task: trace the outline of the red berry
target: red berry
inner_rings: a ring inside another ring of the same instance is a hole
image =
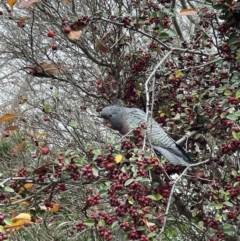
[[[51,38],[54,37],[55,34],[53,30],[49,30],[47,34],[47,36]]]
[[[9,137],[10,136],[9,132],[5,132],[4,135],[4,137]]]
[[[101,84],[101,80],[97,79],[96,78],[95,82],[98,86],[99,85]]]
[[[46,147],[45,147],[41,149],[42,155],[47,155],[49,153],[49,149]]]
[[[66,34],[67,32],[67,34],[71,32],[71,28],[69,26],[65,26],[67,27],[63,27],[65,28],[63,29]]]
[[[42,119],[47,122],[47,121],[51,121],[50,120],[49,116],[46,116]]]
[[[54,44],[51,46],[52,50],[55,50],[53,51],[57,50],[58,46],[55,44]]]

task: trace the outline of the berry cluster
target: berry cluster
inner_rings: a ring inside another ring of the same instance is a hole
[[[239,140],[231,139],[229,144],[225,143],[222,144],[221,149],[221,153],[224,154],[231,153],[236,151],[239,150],[240,146],[240,142]]]
[[[100,196],[100,194],[98,193],[96,194],[92,197],[87,199],[87,202],[89,206],[94,206],[98,204],[99,204]]]
[[[80,221],[76,223],[75,226],[75,227],[77,231],[81,231],[85,229],[85,224],[81,221]]]
[[[53,202],[52,204],[51,201],[48,199],[47,199],[43,201],[45,202],[44,203],[45,207],[50,208],[54,207],[53,206]]]
[[[4,231],[2,232],[0,232],[0,241],[7,240],[9,237],[9,235]]]
[[[93,173],[92,168],[92,166],[88,164],[86,165],[82,168],[82,175],[88,179],[88,180],[92,180],[96,178]]]
[[[99,228],[98,226],[98,231],[101,237],[102,236],[106,241],[107,239],[107,241],[112,239],[111,232],[110,230],[106,230],[104,227],[100,226]]]

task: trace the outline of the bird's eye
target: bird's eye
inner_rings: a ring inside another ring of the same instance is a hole
[[[110,114],[109,117],[110,118],[113,116]]]

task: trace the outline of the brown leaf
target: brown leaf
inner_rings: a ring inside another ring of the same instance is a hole
[[[31,6],[35,3],[39,1],[37,0],[31,0],[25,1],[26,0],[22,1],[19,5],[20,8],[26,8]]]
[[[54,203],[52,207],[52,209],[51,207],[49,211],[52,212],[58,212],[61,206],[59,205],[61,204],[55,203]]]
[[[104,45],[99,41],[97,41],[96,46],[101,52],[106,53],[109,51],[109,48]]]
[[[37,77],[47,77],[59,75],[64,74],[65,69],[66,70],[62,64],[48,63],[44,62],[36,66],[28,66],[23,68],[30,74]]]
[[[26,22],[27,17],[21,17],[17,19],[17,24],[19,27],[23,27],[25,24],[25,20]]]
[[[8,122],[14,120],[17,116],[13,114],[5,114],[4,116],[0,117],[0,123],[4,122]]]
[[[26,190],[31,188],[33,185],[33,183],[26,183],[21,187],[20,188],[18,192],[19,193],[21,193]]]
[[[179,14],[179,16],[196,15],[197,13],[198,12],[194,9],[182,9]]]
[[[68,34],[68,38],[72,40],[78,40],[79,39],[81,35],[81,31],[72,31]]]
[[[17,1],[18,0],[7,0],[7,3],[12,9],[13,7]]]
[[[20,144],[13,148],[13,152],[16,156],[19,152],[20,151],[21,151],[24,145],[24,142],[21,142]]]
[[[10,131],[14,130],[18,130],[20,128],[17,126],[9,126],[5,129],[6,131],[10,130]]]
[[[43,174],[44,175],[48,172],[49,168],[48,169],[48,164],[46,164],[38,168],[33,171],[33,174],[39,174],[37,175]]]
[[[80,22],[80,24],[78,21],[71,24],[71,29],[74,31],[79,31],[83,29],[88,25],[83,23]]]

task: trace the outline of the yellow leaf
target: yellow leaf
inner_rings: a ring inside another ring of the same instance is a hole
[[[13,8],[13,7],[17,1],[18,0],[7,0],[8,5],[12,8]]]
[[[33,183],[26,183],[21,187],[20,188],[18,193],[20,193],[26,190],[27,189],[31,188],[33,185]]]
[[[163,106],[161,110],[158,111],[158,112],[160,116],[161,117],[163,117],[168,116],[166,117],[170,116],[170,110],[167,108],[169,107]]]
[[[24,147],[24,142],[21,142],[19,145],[13,148],[13,152],[16,156],[18,154],[21,149],[22,151],[23,145]]]
[[[181,70],[177,70],[176,72],[175,70],[175,76],[178,78],[182,76],[182,74]]]
[[[240,52],[238,53],[236,58],[238,59],[236,60],[240,60]]]
[[[123,156],[120,154],[119,154],[115,156],[115,161],[116,163],[120,163],[122,160]]]
[[[4,229],[12,229],[14,232],[14,230],[18,230],[22,227],[23,227],[27,224],[31,223],[31,218],[30,214],[26,213],[22,213],[20,214],[15,217],[10,220],[12,220],[12,224],[10,225],[6,225],[5,224]]]
[[[0,118],[0,123],[4,122],[8,122],[15,119],[17,116],[13,114],[6,114],[1,117]]]
[[[51,207],[49,211],[52,212],[58,212],[60,208],[60,204],[54,203],[52,209]]]
[[[128,198],[128,203],[132,205],[134,204],[134,199],[131,197]]]
[[[141,95],[141,91],[137,89],[136,90],[138,97],[142,96]]]
[[[24,206],[27,206],[31,203],[27,201],[26,201],[22,201],[20,204]]]
[[[12,130],[10,131],[14,130],[18,130],[20,128],[17,126],[9,126],[4,130]]]
[[[196,15],[197,13],[198,12],[194,9],[182,9],[179,14],[179,16]]]
[[[14,217],[12,221],[19,220],[29,220],[30,222],[31,218],[30,214],[26,213],[20,213],[20,214],[15,217]]]

